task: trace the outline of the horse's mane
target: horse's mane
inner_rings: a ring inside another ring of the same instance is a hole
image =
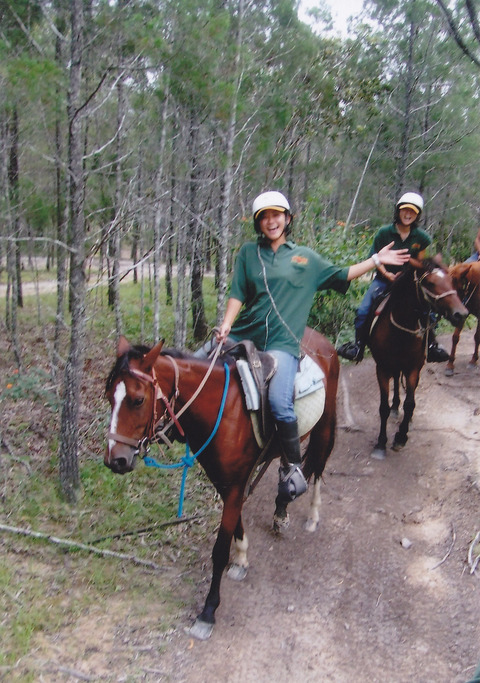
[[[439,268],[446,269],[439,256],[434,257],[427,257],[422,260],[411,259],[404,269],[392,284],[391,290],[393,291],[401,288],[404,282],[410,278],[415,270],[421,268],[430,274],[434,269]]]
[[[131,359],[140,359],[151,350],[150,347],[143,345],[135,345],[126,352],[117,358],[116,362],[108,376],[106,382],[106,392],[108,392],[117,376],[122,373],[129,371],[129,363]]]
[[[132,359],[141,359],[144,355],[150,351],[152,347],[141,345],[134,345],[126,352],[117,358],[116,362],[108,376],[106,382],[106,391],[108,392],[117,376],[122,373],[129,372],[129,364]],[[194,352],[184,351],[174,348],[163,348],[159,355],[168,356],[177,359],[192,359],[201,363],[210,362],[206,359],[195,357]],[[216,364],[225,362],[225,358],[222,360],[217,357]]]

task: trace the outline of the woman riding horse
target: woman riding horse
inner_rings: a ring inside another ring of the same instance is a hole
[[[280,442],[289,466],[280,467],[279,497],[289,502],[305,492],[307,485],[301,469],[301,454],[297,420],[294,410],[294,379],[298,368],[300,345],[315,292],[332,288],[345,294],[351,280],[358,278],[379,265],[401,266],[409,259],[408,248],[393,249],[393,242],[384,244],[380,250],[364,261],[347,267],[336,266],[311,249],[297,245],[288,239],[293,218],[289,202],[283,194],[277,191],[266,191],[255,198],[252,208],[254,227],[258,237],[257,242],[248,242],[243,245],[236,260],[230,294],[224,318],[217,334],[217,342],[228,337],[235,341],[251,340],[259,350],[268,351],[277,359],[277,370],[269,385],[268,399]]]
[[[393,242],[393,249],[408,248],[411,257],[422,260],[426,254],[427,248],[431,243],[431,237],[417,225],[423,209],[424,203],[422,196],[414,192],[407,192],[401,196],[396,204],[393,224],[380,228],[376,235],[370,252],[371,256],[386,244]],[[381,263],[376,263],[377,272],[358,309],[355,321],[355,341],[344,344],[337,350],[339,355],[348,360],[359,362],[363,359],[364,351],[368,336],[370,316],[375,302],[390,289],[392,284],[404,268],[398,265],[392,265],[387,268]],[[443,362],[448,360],[448,353],[436,342],[433,325],[430,329],[427,357],[427,362]]]

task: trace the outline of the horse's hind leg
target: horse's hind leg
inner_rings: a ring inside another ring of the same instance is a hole
[[[248,544],[248,539],[244,531],[241,515],[234,533],[233,544],[233,558],[227,572],[228,577],[236,581],[240,581],[244,580],[247,574],[249,564],[247,556]]]
[[[275,502],[275,510],[273,520],[273,530],[276,534],[286,530],[289,526],[290,520],[287,508],[288,503],[283,496],[277,495]]]
[[[321,478],[317,478],[314,483],[311,502],[309,510],[309,514],[307,520],[305,524],[305,530],[309,532],[313,532],[317,530],[320,517],[319,513],[321,502],[321,494],[320,490],[321,482]]]

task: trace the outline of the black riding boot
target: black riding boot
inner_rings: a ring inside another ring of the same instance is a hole
[[[427,363],[438,362],[445,362],[449,360],[449,354],[444,347],[439,344],[436,338],[434,331],[430,330],[428,334]]]
[[[364,325],[355,331],[355,342],[348,342],[340,346],[337,350],[338,355],[348,360],[359,362],[363,359],[366,342],[364,330]]]
[[[282,449],[289,465],[279,467],[279,475],[278,494],[287,502],[293,500],[302,494],[307,490],[307,483],[301,469],[301,454],[297,420],[290,422],[276,422],[277,432]]]

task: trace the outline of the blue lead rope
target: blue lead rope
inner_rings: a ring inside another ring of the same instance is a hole
[[[210,443],[216,434],[222,418],[228,390],[230,378],[230,371],[228,366],[225,362],[224,366],[225,372],[225,383],[221,402],[216,422],[210,435],[204,444],[195,454],[191,454],[189,445],[187,439],[186,447],[186,451],[180,462],[175,464],[165,464],[159,463],[153,458],[149,456],[145,456],[144,460],[145,466],[154,467],[162,469],[176,469],[183,466],[182,480],[181,483],[178,509],[177,513],[177,517],[182,517],[185,491],[186,478],[189,468],[193,466],[197,457],[201,454]]]

